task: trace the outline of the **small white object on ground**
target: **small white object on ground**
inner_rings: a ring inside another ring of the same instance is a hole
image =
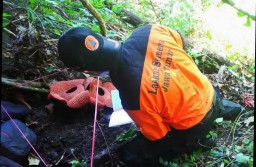
[[[111,93],[112,100],[113,106],[113,110],[114,110],[110,118],[109,127],[112,127],[126,124],[133,123],[133,121],[130,117],[125,111],[122,106],[120,97],[119,96],[119,91],[117,90],[112,90]]]

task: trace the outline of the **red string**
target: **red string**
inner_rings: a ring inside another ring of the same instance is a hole
[[[97,110],[98,93],[99,79],[99,77],[98,76],[97,89],[96,101],[95,110],[95,116],[94,120],[93,137],[92,145],[91,162],[91,167],[93,166],[94,149],[95,141],[96,124]],[[18,126],[13,120],[12,118],[3,106],[1,104],[1,106],[5,112],[8,116],[15,126],[17,128],[24,138],[28,143],[34,151],[45,166],[48,167],[48,165],[46,163],[39,154],[33,146],[26,137],[25,135]],[[37,78],[35,79],[29,81],[36,81],[41,79],[47,77],[54,75],[63,71],[67,69],[62,69],[59,71],[55,72],[51,74],[50,74],[40,77]],[[27,83],[23,82],[25,83],[21,83],[14,86],[19,87],[26,85]]]
[[[95,111],[94,120],[93,131],[92,146],[91,154],[90,167],[93,167],[94,153],[95,139],[96,127],[97,115],[97,111],[98,97],[99,81],[99,77],[98,75],[97,83],[96,96]]]
[[[45,166],[45,167],[49,167],[48,166],[46,163],[39,154],[30,142],[22,131],[15,122],[4,107],[3,106],[1,103],[1,107],[2,107],[4,111],[10,119],[15,126],[17,128],[24,138],[34,151]]]

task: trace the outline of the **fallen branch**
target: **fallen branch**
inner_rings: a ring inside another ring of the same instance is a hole
[[[18,88],[20,89],[34,91],[42,93],[49,93],[49,89],[43,88],[43,87],[42,83],[38,82],[27,81],[25,80],[21,81],[14,79],[12,79],[4,78],[2,76],[1,80],[2,84],[14,87],[14,88]]]
[[[2,28],[11,35],[16,38],[16,34],[15,34],[11,31],[6,28]]]

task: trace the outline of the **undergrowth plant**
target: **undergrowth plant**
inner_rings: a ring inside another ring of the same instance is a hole
[[[212,73],[217,72],[218,69],[216,69],[216,62],[209,56],[206,55],[208,54],[201,52],[197,52],[193,50],[192,46],[191,46],[186,49],[186,50],[189,56],[193,59],[195,63],[198,67],[203,73],[211,74]]]
[[[221,118],[215,119],[215,126],[214,130],[210,131],[206,137],[209,137],[213,135],[216,139],[216,146],[210,149],[209,151],[203,152],[200,149],[190,154],[186,154],[176,158],[169,160],[161,157],[159,160],[160,164],[165,167],[176,167],[180,166],[184,167],[197,166],[208,166],[206,167],[218,166],[227,167],[225,166],[239,167],[244,166],[253,167],[254,158],[254,142],[253,135],[250,130],[253,130],[254,126],[252,124],[254,120],[245,116],[252,114],[253,111],[241,114],[234,122],[224,120]]]
[[[70,162],[71,166],[72,167],[88,167],[88,165],[86,161],[82,160],[81,162],[77,160],[73,160]]]

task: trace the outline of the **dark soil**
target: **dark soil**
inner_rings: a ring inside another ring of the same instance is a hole
[[[34,42],[29,41],[28,32],[21,38],[15,38],[5,31],[2,31],[2,78],[13,79],[12,84],[17,86],[10,86],[10,84],[2,84],[2,99],[10,101],[14,99],[14,95],[17,91],[21,91],[25,99],[32,107],[32,113],[23,121],[37,134],[37,142],[34,147],[39,153],[43,160],[50,166],[60,166],[58,167],[73,166],[69,163],[74,160],[87,162],[89,167],[92,147],[92,138],[94,115],[94,106],[87,105],[86,107],[78,110],[68,108],[55,102],[55,107],[53,113],[50,112],[44,107],[52,102],[47,99],[47,93],[42,93],[32,90],[24,90],[19,87],[19,83],[26,87],[32,87],[24,81],[32,81],[37,84],[39,89],[49,89],[49,85],[55,81],[60,81],[86,78],[81,72],[77,72],[66,68],[58,58],[56,42],[49,45],[44,43],[41,38],[40,42],[29,39]],[[102,111],[98,112],[97,119],[95,147],[94,162],[95,166],[112,166],[120,162],[116,153],[124,142],[117,142],[116,138],[129,129],[131,125],[124,125],[117,127],[108,127],[110,114],[114,111],[110,108],[106,108]],[[6,28],[15,33],[19,34],[15,28],[26,23],[20,22],[16,25],[10,23]],[[105,78],[100,78],[106,81],[109,77]],[[21,162],[25,166],[28,162]]]
[[[57,47],[57,42],[44,42],[44,37],[40,36],[37,39],[30,31],[27,19],[23,20],[22,19],[17,22],[8,24],[2,32],[2,78],[9,79],[13,79],[11,84],[2,82],[2,99],[10,101],[14,99],[14,95],[17,91],[21,91],[24,96],[26,101],[32,106],[32,112],[23,122],[27,124],[29,128],[33,130],[37,136],[37,142],[34,146],[44,161],[50,166],[61,166],[59,167],[72,166],[70,162],[74,160],[87,162],[87,166],[89,166],[92,147],[92,136],[94,120],[94,106],[87,105],[86,107],[78,110],[71,109],[59,104],[55,103],[55,107],[53,113],[50,112],[44,107],[52,102],[47,99],[47,93],[42,93],[32,90],[24,90],[19,87],[19,83],[26,87],[32,87],[24,81],[32,81],[37,84],[39,89],[47,90],[51,84],[56,81],[60,81],[86,78],[81,72],[77,72],[66,68],[58,58]],[[95,147],[94,162],[95,166],[112,166],[120,162],[116,154],[124,142],[117,142],[116,138],[127,131],[131,125],[124,125],[117,127],[108,127],[110,114],[114,111],[110,108],[106,108],[102,111],[98,112],[97,119]],[[9,5],[6,10],[13,13],[13,17],[9,20],[17,20],[20,16],[27,12],[22,10],[14,10],[9,11]],[[34,30],[40,34],[44,34],[45,30],[36,25]],[[59,36],[47,34],[56,40]],[[19,25],[25,27],[22,30],[18,29]],[[21,162],[25,166],[28,162]]]
[[[44,106],[50,103],[45,94],[40,94],[29,91],[23,91],[26,101],[32,106],[32,113],[28,115],[24,121],[30,129],[31,129],[37,134],[37,141],[34,146],[44,161],[50,166],[66,167],[73,166],[69,163],[73,160],[76,160],[80,162],[85,162],[89,167],[92,147],[93,126],[94,116],[94,106],[89,105],[84,108],[75,110],[68,108],[61,104],[55,103],[54,108],[54,112],[50,113]],[[125,142],[120,142],[116,141],[116,138],[123,133],[124,133],[130,128],[131,124],[114,127],[108,127],[109,119],[113,109],[109,108],[106,108],[102,111],[98,112],[96,128],[95,150],[94,159],[94,166],[116,166],[120,161],[117,152]],[[28,165],[26,161],[20,163],[25,166]],[[45,166],[41,162],[39,166]],[[32,153],[35,154],[32,149]]]

